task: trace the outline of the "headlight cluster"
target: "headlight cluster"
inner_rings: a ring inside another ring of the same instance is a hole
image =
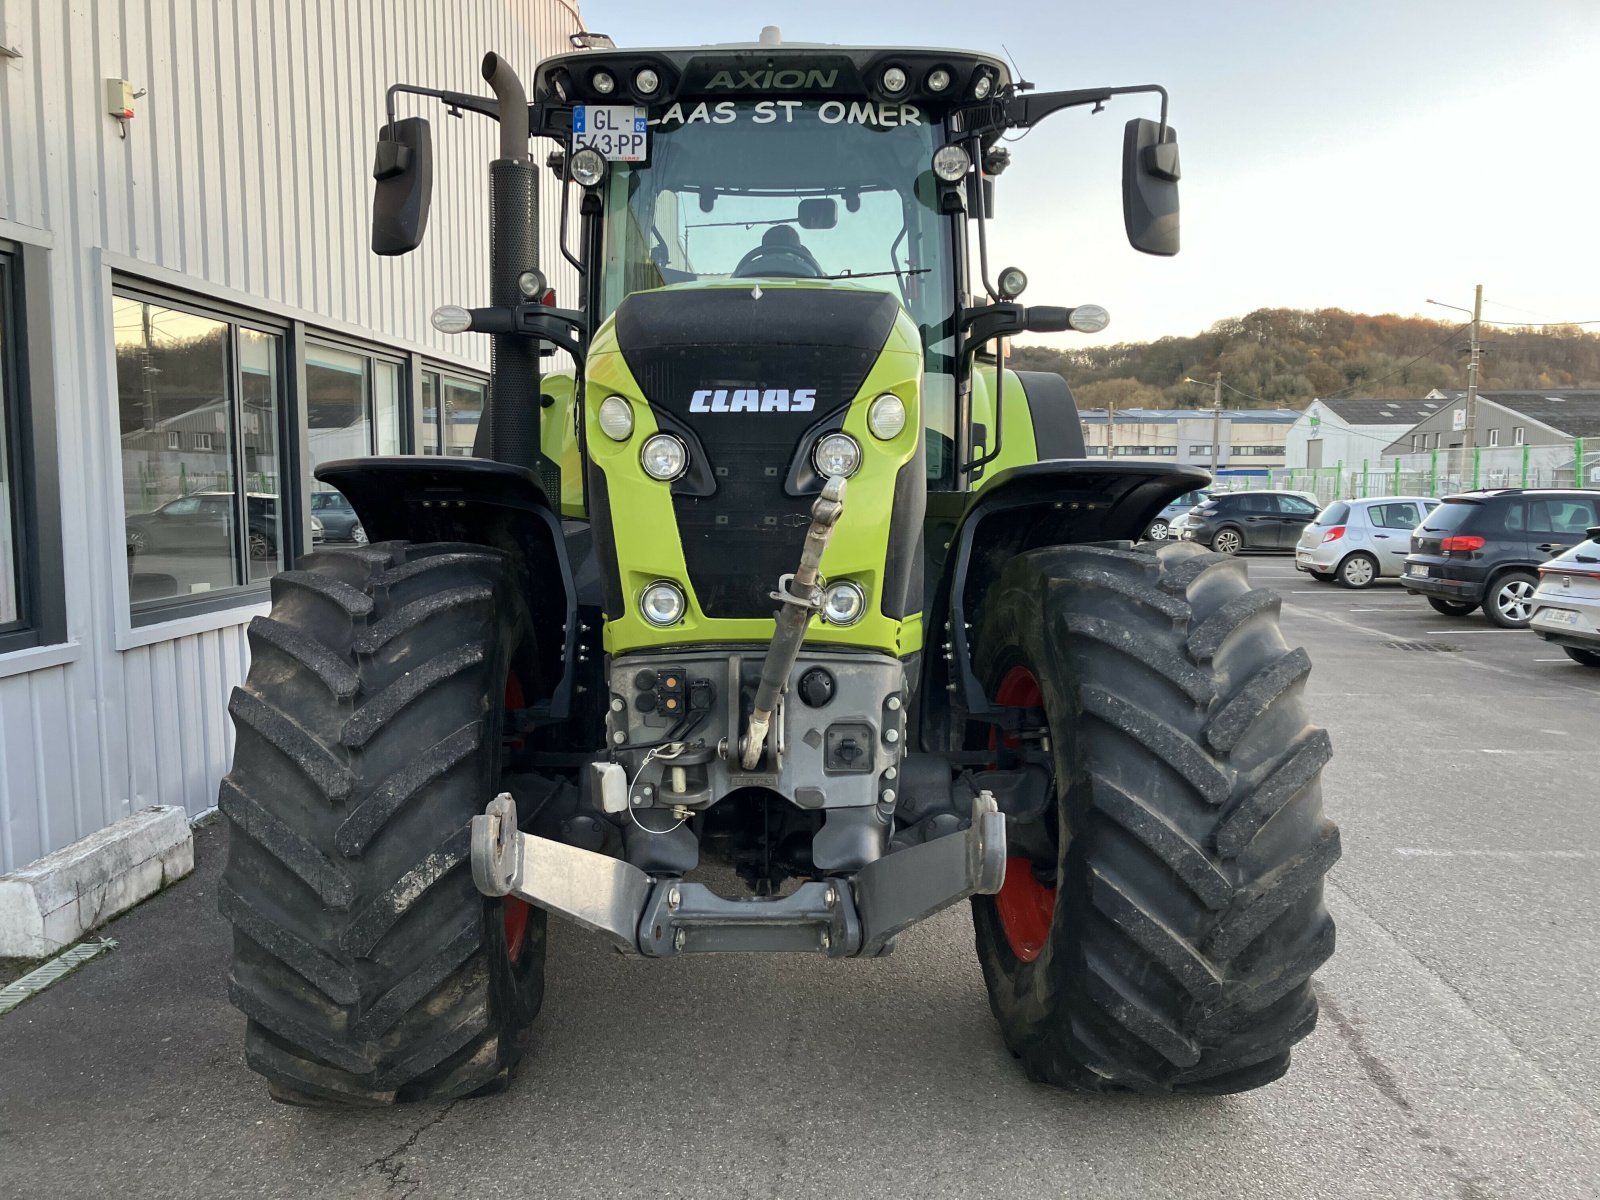
[[[827,584],[823,594],[821,615],[828,624],[846,626],[856,624],[865,613],[866,599],[864,588],[848,579]]]
[[[683,619],[686,608],[686,600],[682,589],[670,581],[661,580],[648,585],[640,595],[640,609],[645,620],[655,626],[664,628],[676,624]]]
[[[641,450],[640,461],[645,472],[653,479],[668,482],[678,479],[686,472],[688,464],[688,452],[684,442],[674,435],[666,433],[657,433],[645,440]]]

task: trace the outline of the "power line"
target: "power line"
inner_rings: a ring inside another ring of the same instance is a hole
[[[1600,324],[1600,319],[1572,321],[1527,322],[1496,320],[1484,317],[1480,323],[1492,324],[1522,328],[1537,328],[1567,326],[1579,326]]]

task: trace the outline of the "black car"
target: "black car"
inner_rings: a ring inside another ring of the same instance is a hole
[[[1214,494],[1190,511],[1181,537],[1198,542],[1220,553],[1233,554],[1243,550],[1294,550],[1304,527],[1317,518],[1318,507],[1300,495],[1281,491],[1248,491]]]
[[[229,543],[235,511],[235,498],[232,492],[200,492],[174,499],[149,512],[127,516],[126,522],[126,548],[130,558],[141,553],[215,554]],[[277,496],[265,493],[248,493],[247,498],[251,558],[268,559],[277,554],[278,536]]]
[[[322,523],[325,541],[334,542],[345,542],[360,545],[367,543],[366,534],[349,500],[339,491],[318,491],[311,494],[311,511]]]
[[[1552,489],[1495,489],[1447,497],[1413,533],[1401,581],[1410,593],[1423,595],[1438,612],[1454,616],[1466,615],[1481,605],[1488,620],[1501,628],[1526,628],[1533,614],[1538,565],[1585,539],[1587,529],[1597,525],[1600,492]]]

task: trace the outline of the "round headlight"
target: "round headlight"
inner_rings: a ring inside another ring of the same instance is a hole
[[[646,473],[654,479],[669,482],[683,476],[688,464],[688,452],[684,443],[677,437],[667,433],[657,433],[648,438],[641,449],[641,464]]]
[[[881,79],[883,89],[890,94],[897,94],[905,89],[907,85],[907,77],[905,72],[900,66],[890,66],[884,70]]]
[[[570,161],[571,178],[585,188],[597,186],[605,176],[606,162],[600,153],[591,147],[585,147],[574,153]]]
[[[935,152],[932,161],[933,170],[937,177],[944,181],[952,183],[958,182],[966,176],[971,166],[971,158],[966,149],[956,143],[942,147]]]
[[[591,78],[591,84],[595,91],[603,95],[609,95],[614,92],[616,85],[614,77],[608,71],[600,70],[594,73]]]
[[[839,431],[827,435],[819,440],[813,454],[813,462],[819,474],[826,478],[837,476],[849,478],[858,470],[861,460],[860,445],[849,435]]]
[[[924,84],[930,92],[941,92],[947,89],[953,80],[949,69],[937,67],[929,73]]]
[[[892,439],[902,431],[906,424],[906,408],[900,397],[892,393],[886,393],[877,397],[872,403],[868,411],[868,426],[874,436],[883,440]]]
[[[841,581],[828,584],[824,591],[821,613],[827,623],[835,625],[851,625],[859,621],[864,614],[866,606],[865,591],[857,584],[850,581]]]
[[[1002,270],[998,278],[997,285],[1001,296],[1006,299],[1013,299],[1024,291],[1027,285],[1027,277],[1021,269],[1014,267],[1009,267]]]
[[[519,293],[526,299],[533,300],[543,296],[548,290],[547,281],[543,273],[536,269],[530,269],[520,273],[517,281]]]
[[[435,309],[430,318],[432,324],[438,331],[449,334],[464,332],[470,329],[472,322],[471,314],[466,308],[456,305],[444,305]]]
[[[982,100],[988,96],[993,88],[994,78],[990,73],[984,72],[979,74],[973,85],[973,95],[975,99]]]
[[[660,81],[657,71],[647,67],[636,72],[634,81],[637,91],[643,95],[650,95],[657,91],[660,85]]]
[[[678,586],[668,581],[658,581],[646,587],[641,594],[639,603],[642,616],[651,624],[658,627],[670,626],[679,622],[684,616],[686,605],[684,594]]]
[[[598,416],[598,422],[602,430],[607,436],[616,441],[626,441],[631,435],[634,425],[632,406],[625,398],[615,395],[605,397],[600,406]]]

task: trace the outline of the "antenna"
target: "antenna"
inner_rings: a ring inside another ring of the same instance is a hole
[[[1008,48],[1002,42],[1002,50],[1013,67],[1014,79],[1013,87],[1018,92],[1032,91],[1036,85],[1023,79],[1021,71]]]

